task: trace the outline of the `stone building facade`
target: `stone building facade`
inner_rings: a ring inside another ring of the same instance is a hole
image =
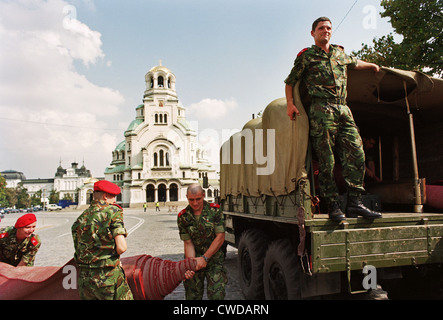
[[[117,200],[124,206],[129,207],[140,206],[146,202],[163,202],[186,201],[186,189],[192,183],[203,182],[203,177],[208,177],[209,186],[206,190],[206,198],[210,201],[214,199],[214,195],[218,187],[218,174],[211,164],[205,158],[205,151],[198,145],[197,134],[185,117],[185,109],[179,101],[176,91],[176,78],[172,71],[161,65],[152,68],[145,76],[146,88],[143,97],[143,103],[135,108],[136,116],[124,133],[124,140],[119,143],[112,153],[112,162],[106,169],[104,173],[106,180],[113,182],[120,186],[123,194]]]

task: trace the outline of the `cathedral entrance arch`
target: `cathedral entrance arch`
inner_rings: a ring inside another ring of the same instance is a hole
[[[167,201],[166,194],[166,185],[162,183],[163,184],[158,185],[158,201],[161,202],[165,202]]]
[[[178,188],[177,184],[174,183],[169,186],[169,197],[170,201],[178,201]]]
[[[153,184],[149,184],[146,189],[146,202],[154,202],[155,200],[155,186]]]

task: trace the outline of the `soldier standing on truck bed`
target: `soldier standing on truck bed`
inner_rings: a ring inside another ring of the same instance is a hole
[[[286,85],[285,90],[287,102],[287,113],[291,120],[295,120],[294,114],[299,115],[299,112],[293,101],[293,88],[299,79],[303,79],[306,85],[312,101],[308,114],[310,121],[310,137],[313,148],[319,160],[319,173],[320,195],[327,203],[329,218],[335,221],[345,220],[345,214],[341,211],[338,199],[338,192],[333,173],[335,163],[334,150],[339,157],[343,168],[343,176],[346,183],[348,194],[346,217],[353,217],[362,216],[368,219],[380,218],[381,214],[368,209],[362,204],[361,195],[364,190],[363,183],[365,172],[365,158],[362,141],[350,109],[346,104],[347,88],[347,66],[352,67],[356,70],[371,69],[378,73],[379,65],[362,61],[345,54],[343,47],[330,44],[332,24],[328,17],[320,17],[313,22],[311,34],[315,43],[312,47],[304,49],[298,54],[293,67],[289,75],[285,80]]]

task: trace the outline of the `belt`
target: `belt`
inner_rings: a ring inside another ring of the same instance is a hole
[[[323,98],[313,97],[312,99],[312,103],[327,103],[341,105],[346,105],[346,98]]]

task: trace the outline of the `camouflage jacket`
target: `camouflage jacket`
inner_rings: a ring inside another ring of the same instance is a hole
[[[90,207],[81,214],[74,223],[71,228],[75,251],[74,258],[78,266],[91,268],[114,267],[118,265],[120,261],[120,257],[115,248],[115,236],[120,234],[127,235],[123,220],[123,210],[118,205],[110,205],[103,201],[93,201]]]
[[[299,79],[303,79],[307,87],[309,95],[313,98],[328,99],[339,99],[346,100],[347,92],[347,65],[354,67],[357,63],[357,59],[352,56],[348,56],[344,51],[343,47],[336,45],[331,45],[329,54],[315,45],[311,47],[304,49],[298,54],[291,72],[285,80],[286,84],[294,86]]]
[[[17,266],[22,260],[26,266],[33,266],[34,264],[35,257],[41,245],[41,241],[39,235],[33,234],[21,242],[18,242],[16,236],[17,228],[10,226],[12,227],[0,228],[0,262],[4,262],[14,266]]]
[[[181,241],[192,240],[196,251],[196,256],[201,256],[206,252],[215,238],[217,233],[221,233],[225,232],[224,221],[224,216],[219,205],[211,203],[211,205],[205,201],[200,217],[194,216],[192,208],[189,205],[178,214],[177,221]],[[220,251],[212,258],[216,258],[221,251]]]

